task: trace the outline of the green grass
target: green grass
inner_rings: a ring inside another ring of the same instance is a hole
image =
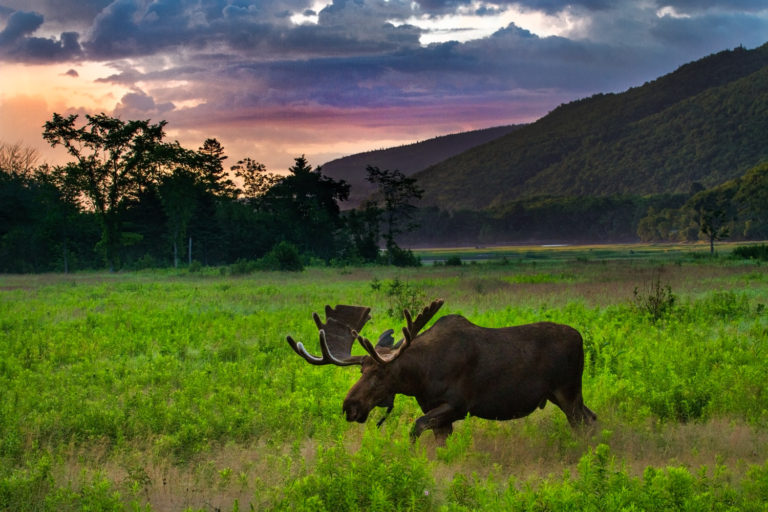
[[[551,262],[560,263],[578,261],[634,260],[638,261],[687,262],[697,259],[709,257],[709,245],[705,243],[677,244],[668,243],[659,243],[655,244],[614,244],[580,245],[576,244],[554,245],[529,244],[525,245],[478,247],[472,248],[433,248],[415,249],[414,253],[428,263],[436,262],[440,263],[456,256],[466,262],[491,262],[511,264],[537,261],[541,263]],[[740,244],[735,243],[722,242],[717,245],[718,252],[728,253]]]
[[[221,510],[274,509],[332,510],[663,509],[762,509],[768,500],[768,401],[764,378],[768,360],[768,279],[760,264],[723,259],[662,257],[655,254],[634,258],[562,256],[560,247],[550,257],[501,263],[411,269],[365,268],[311,268],[302,273],[268,272],[229,277],[214,269],[104,274],[0,276],[0,510]],[[317,353],[317,332],[310,314],[328,304],[365,304],[374,309],[364,334],[371,339],[389,327],[400,328],[404,320],[386,313],[411,299],[428,300],[439,296],[447,301],[440,314],[461,313],[480,325],[503,326],[545,319],[572,324],[585,338],[584,400],[601,418],[592,432],[572,432],[561,412],[551,405],[520,421],[494,422],[472,418],[459,422],[446,447],[436,446],[430,432],[412,447],[407,432],[420,412],[412,397],[398,397],[394,413],[380,430],[375,427],[376,411],[367,425],[347,424],[340,411],[344,395],[360,374],[353,368],[311,367],[291,351],[284,337],[289,333]],[[637,306],[632,290],[645,294],[656,278],[676,295],[672,308],[655,317]]]

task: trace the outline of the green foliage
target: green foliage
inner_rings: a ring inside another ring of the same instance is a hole
[[[727,510],[763,510],[766,479],[764,466],[752,468],[746,480],[739,485],[731,483],[728,473],[722,466],[716,466],[709,475],[706,467],[694,475],[686,467],[672,466],[661,469],[647,467],[641,477],[632,476],[629,471],[618,464],[607,445],[600,444],[581,457],[578,466],[578,474],[574,477],[567,471],[559,478],[551,476],[541,481],[522,484],[513,480],[501,481],[492,475],[484,480],[473,473],[472,478],[460,473],[455,475],[449,486],[445,505],[440,509],[445,511],[542,510]]]
[[[298,248],[289,242],[285,241],[281,241],[270,250],[258,263],[258,267],[269,270],[290,271],[298,272],[302,271],[304,267]]]
[[[351,454],[340,441],[330,447],[318,449],[316,464],[313,472],[295,481],[286,488],[284,498],[274,505],[274,510],[330,511],[347,511],[370,510],[384,511],[429,510],[433,501],[434,482],[431,475],[430,464],[423,451],[415,450],[405,436],[379,436],[369,431],[364,435],[360,449]]]
[[[385,296],[388,303],[387,315],[396,317],[400,316],[404,309],[414,313],[426,305],[428,299],[423,288],[412,282],[401,280],[400,277],[396,277],[392,280],[384,283],[375,278],[369,285],[373,291],[380,292]]]
[[[394,244],[389,246],[386,252],[386,259],[393,265],[399,267],[417,267],[421,265],[420,258],[408,249],[403,249]]]
[[[444,263],[447,266],[460,266],[462,265],[462,261],[460,257],[458,256],[450,256],[452,257],[447,258]]]
[[[654,320],[659,320],[672,312],[676,299],[669,284],[662,285],[660,276],[663,269],[659,269],[654,280],[653,277],[647,286],[647,290],[641,290],[636,286],[633,291],[635,309],[643,314],[647,314]]]
[[[639,278],[658,268],[658,254],[619,262],[574,261],[574,254],[553,249],[537,257],[515,257],[515,264],[407,269],[361,269],[309,268],[301,273],[262,273],[233,277],[203,268],[195,274],[177,271],[0,277],[0,510],[160,510],[170,495],[190,509],[235,509],[286,509],[528,510],[533,509],[721,509],[758,510],[768,499],[768,472],[763,444],[768,417],[768,395],[763,393],[768,356],[764,341],[768,318],[760,305],[768,302],[765,276],[755,264],[727,259],[668,265],[657,287],[674,286],[675,306],[658,321],[629,302],[627,295]],[[435,447],[431,434],[410,445],[407,431],[421,410],[412,398],[399,396],[384,429],[347,423],[338,409],[356,374],[348,369],[307,365],[286,346],[286,333],[317,351],[317,330],[309,314],[327,304],[366,304],[374,309],[370,329],[388,329],[404,307],[415,312],[435,296],[447,298],[442,314],[461,313],[480,325],[500,326],[547,320],[572,324],[584,335],[584,399],[614,436],[571,431],[559,410],[551,404],[527,418],[507,423],[473,419],[459,423],[444,447]],[[725,455],[733,478],[724,467],[698,468]]]
[[[687,193],[695,181],[710,187],[738,176],[768,157],[764,142],[768,129],[767,120],[768,45],[751,50],[740,48],[722,52],[685,65],[674,72],[619,94],[600,94],[560,106],[542,118],[507,135],[443,161],[418,174],[420,183],[429,184],[423,200],[429,205],[450,204],[452,210],[480,210],[490,205],[498,207],[519,199],[534,197],[545,192],[557,196],[574,197],[634,194]]]
[[[733,258],[752,259],[763,261],[768,261],[768,245],[764,244],[757,245],[739,246],[732,251]]]

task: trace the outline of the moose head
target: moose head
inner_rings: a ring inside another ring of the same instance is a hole
[[[424,308],[415,320],[407,309],[403,311],[406,323],[402,330],[403,338],[395,344],[392,329],[383,332],[375,345],[359,333],[370,318],[370,308],[360,306],[338,305],[334,308],[326,305],[325,310],[326,319],[324,324],[316,312],[312,315],[319,332],[321,356],[314,356],[307,351],[302,343],[294,340],[291,336],[287,336],[287,340],[293,350],[311,364],[316,365],[361,366],[362,375],[355,385],[350,389],[343,403],[343,410],[348,421],[365,422],[371,410],[375,407],[386,407],[386,412],[377,425],[381,425],[393,408],[395,395],[401,388],[399,381],[404,377],[396,361],[406,352],[420,331],[443,305],[443,300],[439,299]],[[356,340],[363,348],[368,355],[352,355],[351,350]]]

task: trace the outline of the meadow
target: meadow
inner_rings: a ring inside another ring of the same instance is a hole
[[[313,510],[768,510],[768,273],[760,262],[708,256],[704,248],[616,246],[609,248],[519,248],[495,252],[488,262],[401,269],[311,267],[300,273],[260,272],[238,276],[226,268],[185,270],[0,276],[0,511],[97,510]],[[404,326],[400,309],[420,307],[438,296],[446,300],[437,316],[456,312],[483,326],[501,326],[548,320],[571,324],[583,334],[585,347],[584,402],[599,415],[596,428],[571,431],[562,412],[551,404],[521,420],[497,422],[468,418],[459,422],[445,446],[437,446],[430,431],[412,446],[407,433],[420,412],[413,398],[398,395],[393,412],[380,429],[374,425],[384,411],[374,411],[366,425],[348,424],[341,413],[341,401],[360,373],[356,368],[308,366],[284,341],[288,333],[318,353],[318,334],[310,313],[338,303],[370,305],[373,317],[363,333],[374,340],[382,330]],[[477,251],[423,251],[424,259],[472,258]]]

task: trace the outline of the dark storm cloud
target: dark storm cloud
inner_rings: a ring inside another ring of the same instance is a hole
[[[768,5],[765,0],[731,0],[725,3],[720,0],[655,0],[659,8],[670,6],[682,13],[699,13],[710,9],[717,10],[735,12],[759,12],[768,10]]]
[[[659,19],[657,23],[650,31],[653,36],[664,44],[679,50],[686,49],[696,50],[705,47],[720,49],[728,48],[741,44],[750,47],[756,46],[764,42],[768,35],[768,17],[757,17],[744,13],[709,12],[697,17],[677,17],[665,16]]]
[[[182,48],[201,50],[223,45],[234,51],[249,53],[255,58],[266,58],[324,54],[385,52],[397,50],[405,45],[418,45],[420,31],[414,27],[396,27],[385,21],[385,2],[362,3],[337,1],[319,13],[319,24],[295,25],[286,17],[291,11],[284,8],[293,4],[301,11],[306,2],[271,3],[270,9],[262,3],[240,2],[227,3],[219,2],[205,3],[177,0],[157,0],[150,4],[140,0],[116,0],[96,16],[85,46],[91,58],[108,59],[150,55],[164,51]]]
[[[16,11],[11,14],[8,20],[5,28],[0,34],[0,46],[8,45],[16,42],[37,30],[43,24],[43,16],[37,13],[32,12]]]
[[[57,39],[30,36],[39,29],[43,23],[44,17],[38,13],[22,11],[15,11],[8,17],[5,28],[0,33],[0,54],[9,60],[33,62],[43,62],[74,59],[80,55],[81,51],[78,39],[78,34],[73,32],[65,32]]]
[[[166,112],[174,106],[170,95],[181,93],[173,88],[160,91],[163,81],[186,80],[185,97],[203,97],[205,108],[220,106],[229,108],[310,103],[343,108],[459,101],[463,98],[504,98],[518,90],[557,91],[571,98],[597,91],[619,90],[667,72],[683,62],[739,44],[754,48],[768,35],[768,12],[759,10],[757,0],[734,0],[727,9],[714,0],[657,0],[656,4],[641,4],[632,0],[488,0],[474,14],[486,18],[512,6],[555,16],[562,13],[582,23],[562,37],[540,37],[512,23],[488,37],[463,43],[447,42],[423,46],[419,40],[427,31],[407,23],[422,17],[434,19],[474,5],[470,0],[421,0],[416,8],[410,0],[335,0],[316,13],[317,23],[295,24],[291,15],[311,15],[312,0],[115,0],[111,1],[27,0],[30,10],[10,11],[22,2],[14,0],[0,10],[6,25],[0,33],[0,56],[14,60],[44,61],[82,59],[111,63],[117,72],[101,80],[135,88],[121,100],[121,109],[137,112],[142,109]],[[64,23],[69,19],[78,30],[65,30],[58,38],[37,36],[50,22]],[[674,8],[673,15],[661,15],[664,6]]]

